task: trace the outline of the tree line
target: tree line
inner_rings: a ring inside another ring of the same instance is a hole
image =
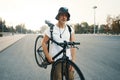
[[[69,25],[74,26],[75,33],[78,34],[93,34],[94,32],[94,26],[95,28],[95,33],[98,34],[120,34],[120,15],[116,16],[117,17],[113,17],[109,15],[108,15],[106,19],[106,24],[94,25],[95,24],[90,25],[86,22],[77,23],[71,24]],[[45,26],[47,25],[43,25],[40,30],[40,31],[38,32],[43,33],[47,27]]]
[[[120,15],[113,17],[110,15],[108,15],[106,19],[106,24],[95,25],[95,33],[99,33],[98,34],[100,33],[109,34],[120,34]],[[15,28],[12,26],[6,26],[5,21],[4,19],[3,22],[1,18],[0,20],[0,32],[5,32],[20,33],[25,33],[23,34],[28,33],[33,33],[35,32],[31,30],[27,30],[25,27],[25,24],[19,24],[15,26]],[[93,34],[94,32],[94,24],[90,25],[86,22],[82,22],[80,23],[76,23],[72,25],[74,25],[75,33],[78,34]],[[41,26],[41,30],[39,30],[40,33],[44,33],[42,32],[47,28],[45,26]]]
[[[35,32],[29,29],[26,29],[26,28],[25,24],[19,24],[15,26],[15,29],[13,26],[9,26],[9,24],[7,27],[5,20],[2,20],[0,17],[0,32],[5,32],[18,33],[26,34],[27,33],[31,33]]]
[[[120,34],[120,15],[119,15],[115,17],[111,17],[113,16],[108,15],[106,20],[106,24],[95,25],[95,33],[99,33],[112,34]],[[75,31],[75,33],[77,33],[84,34],[82,33],[86,34],[90,33],[94,33],[94,24],[90,25],[86,22],[83,22],[79,24],[80,23],[78,23],[74,25]]]

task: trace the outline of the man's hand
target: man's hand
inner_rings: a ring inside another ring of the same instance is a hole
[[[53,63],[54,61],[50,55],[47,57],[47,59],[49,63]]]
[[[70,65],[69,69],[70,71],[74,71],[74,68]]]

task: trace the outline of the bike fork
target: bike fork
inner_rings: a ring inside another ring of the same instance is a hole
[[[65,76],[65,79],[68,80],[69,80],[69,67],[68,62],[62,62],[61,67],[61,74],[62,80],[64,80],[64,76]]]
[[[64,62],[62,62],[61,67],[61,72],[62,80],[63,80],[63,79],[64,74],[63,76],[64,72],[63,70],[65,69],[63,69],[64,65]]]

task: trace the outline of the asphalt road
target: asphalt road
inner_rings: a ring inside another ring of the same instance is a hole
[[[83,73],[86,79],[87,80],[120,80],[120,36],[108,36],[86,35],[76,35],[76,40],[81,42],[81,45],[79,46],[79,50],[77,50],[77,58],[76,63],[79,67]],[[46,69],[39,68],[36,63],[34,57],[34,44],[36,36],[37,35],[28,35],[11,46],[2,52],[0,54],[0,80],[49,80],[50,70],[51,66],[47,66],[49,67]]]

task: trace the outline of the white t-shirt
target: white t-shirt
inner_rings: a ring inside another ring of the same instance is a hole
[[[68,28],[67,24],[64,28],[59,28],[58,26],[54,26],[53,29],[53,39],[58,42],[61,42],[68,41],[69,43],[70,39],[70,33],[68,29]],[[50,42],[50,45],[49,52],[52,57],[56,55],[58,52],[62,50],[62,47],[59,46],[53,42],[52,45]],[[50,29],[49,27],[45,32],[45,33],[49,38],[51,36]],[[71,58],[71,54],[70,49],[67,49],[66,54],[69,58],[70,60]],[[56,60],[62,57],[63,54],[62,54],[58,56],[55,60]],[[71,34],[75,32],[74,31],[72,27],[71,28]],[[60,39],[60,35],[61,33],[61,37]]]

